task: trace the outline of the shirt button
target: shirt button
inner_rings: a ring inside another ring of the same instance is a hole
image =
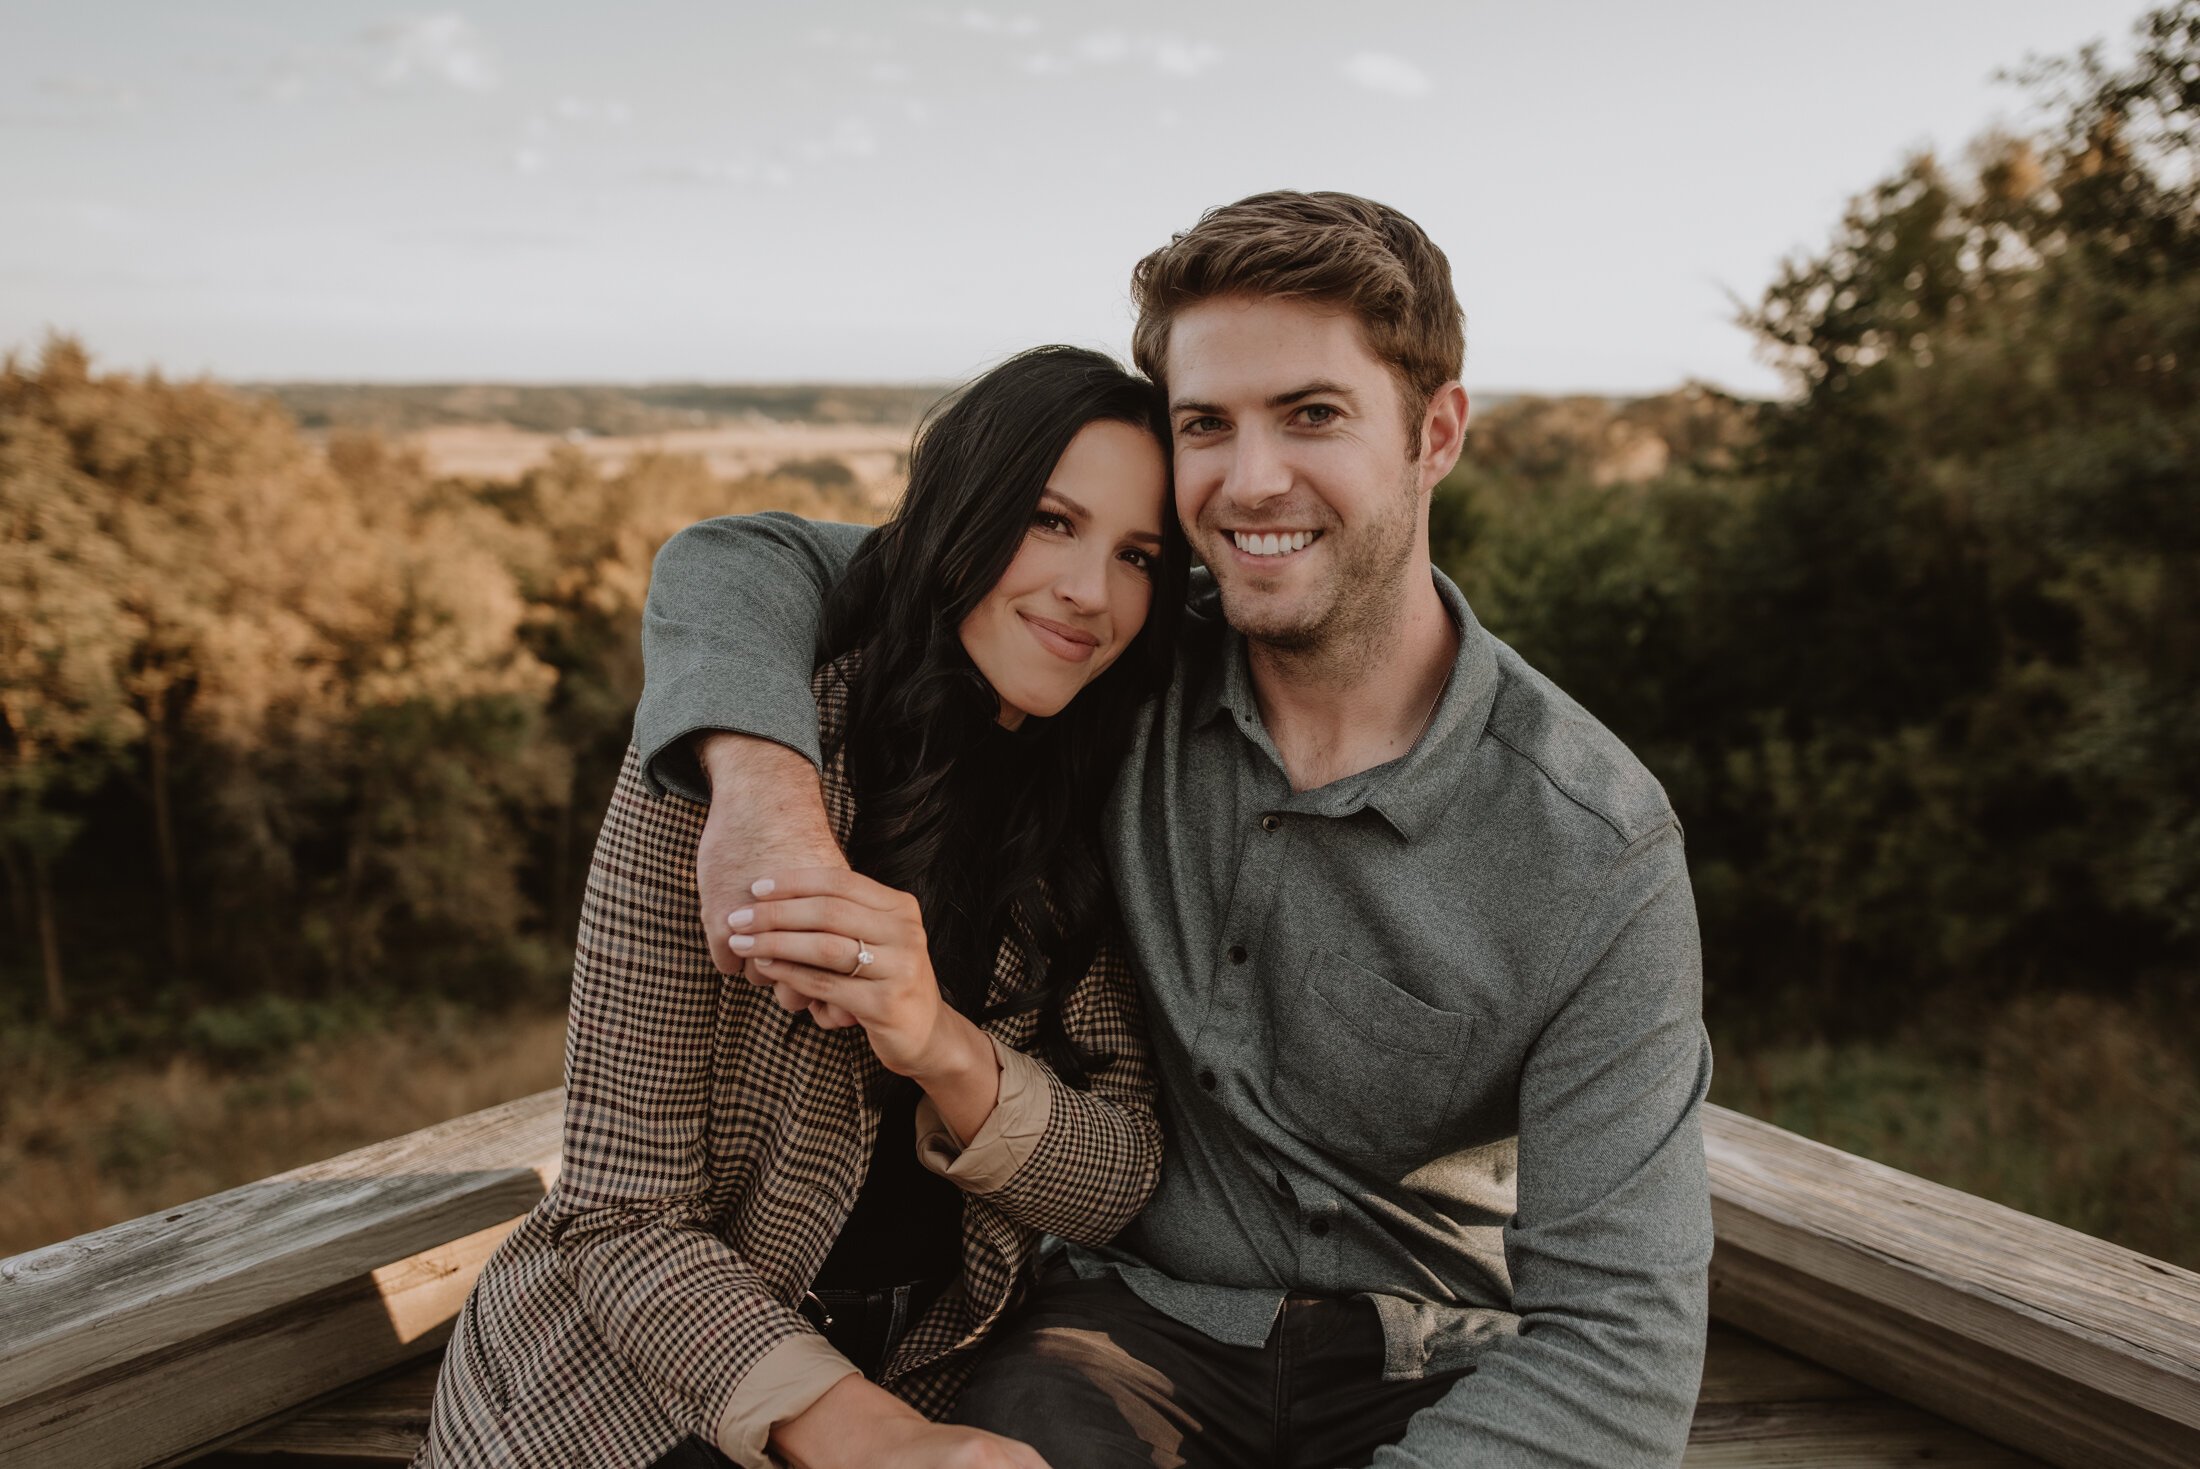
[[[1263,830],[1272,833],[1280,829],[1281,823],[1279,816],[1271,814],[1263,817],[1261,823]]]
[[[1234,945],[1229,949],[1228,954],[1229,961],[1234,964],[1242,964],[1247,961],[1248,953],[1243,945]]]
[[[1330,1221],[1325,1217],[1317,1217],[1310,1221],[1308,1228],[1311,1234],[1317,1237],[1326,1237],[1330,1231]]]
[[[1212,1070],[1203,1069],[1198,1075],[1197,1080],[1202,1088],[1211,1091],[1215,1090],[1218,1084],[1217,1077]]]

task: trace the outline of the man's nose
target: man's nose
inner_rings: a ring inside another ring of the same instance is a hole
[[[1232,504],[1252,508],[1289,491],[1292,481],[1291,468],[1279,445],[1266,433],[1241,431],[1234,444],[1235,452],[1223,485],[1224,494]]]

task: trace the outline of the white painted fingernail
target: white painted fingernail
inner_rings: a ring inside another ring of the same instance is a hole
[[[736,934],[730,937],[729,942],[731,948],[740,953],[745,953],[754,948],[757,941],[752,935]],[[768,963],[768,960],[759,959],[758,963]]]
[[[752,908],[744,908],[729,914],[727,921],[730,928],[740,928],[753,920],[754,912]]]
[[[767,878],[756,880],[751,886],[752,896],[760,898],[767,896],[777,888],[774,880]]]

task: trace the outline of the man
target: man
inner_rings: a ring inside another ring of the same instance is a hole
[[[1343,194],[1269,194],[1216,210],[1137,266],[1135,355],[1169,396],[1179,513],[1213,585],[1196,591],[1175,683],[1128,758],[1109,812],[1110,859],[1153,1034],[1169,1146],[1161,1184],[1142,1218],[1107,1250],[1067,1250],[980,1359],[957,1413],[962,1421],[1032,1444],[1051,1465],[1600,1466],[1678,1463],[1700,1374],[1711,1234],[1698,1112],[1708,1079],[1696,929],[1678,825],[1659,787],[1615,738],[1487,632],[1428,556],[1428,497],[1459,456],[1467,421],[1461,316],[1443,253],[1397,211]],[[816,807],[814,715],[807,694],[816,599],[861,534],[762,516],[691,527],[659,556],[644,635],[649,674],[636,737],[658,780],[713,801],[699,880],[715,945],[749,878],[834,857]]]

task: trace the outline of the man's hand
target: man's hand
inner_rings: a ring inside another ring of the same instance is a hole
[[[771,1435],[772,1447],[796,1469],[973,1469],[1049,1469],[1044,1460],[1027,1445],[977,1429],[930,1423],[909,1406],[856,1373],[843,1378],[800,1415],[775,1425]]]
[[[711,786],[711,800],[696,859],[701,916],[714,964],[729,976],[742,973],[741,959],[728,946],[730,913],[749,904],[749,885],[766,873],[800,868],[847,867],[831,829],[815,769],[802,754],[769,740],[724,732],[710,732],[694,737],[697,758]],[[789,1010],[808,1009],[819,1025],[834,1028],[854,1023],[847,1013],[825,1002],[811,1003],[785,985],[773,985],[775,998]]]

